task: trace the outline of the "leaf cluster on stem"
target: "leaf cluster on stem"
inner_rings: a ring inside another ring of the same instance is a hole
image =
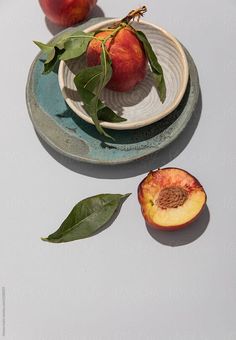
[[[109,54],[109,50],[106,45],[109,40],[112,41],[122,28],[129,27],[134,33],[143,46],[145,53],[150,65],[154,83],[161,101],[164,102],[166,97],[166,88],[163,70],[151,45],[143,32],[133,28],[130,22],[135,20],[135,18],[140,19],[147,10],[146,5],[139,8],[128,13],[128,15],[107,29],[112,32],[104,38],[95,37],[98,32],[88,33],[78,30],[71,32],[66,32],[59,37],[55,38],[52,43],[44,44],[35,40],[35,43],[47,56],[44,62],[44,69],[43,73],[47,74],[52,71],[56,63],[62,60],[66,61],[72,59],[81,57],[86,52],[88,45],[93,38],[101,43],[100,65],[84,68],[75,76],[74,81],[76,87],[83,102],[85,109],[91,117],[98,132],[105,137],[113,139],[101,126],[100,121],[116,122],[122,122],[126,120],[118,115],[110,108],[105,105],[100,99],[103,88],[107,85],[112,76],[112,61]]]

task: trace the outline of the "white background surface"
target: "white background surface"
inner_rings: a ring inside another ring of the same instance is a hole
[[[201,82],[202,102],[197,113],[181,136],[169,147],[157,155],[139,163],[113,168],[102,168],[74,163],[46,150],[39,140],[29,119],[25,102],[25,88],[29,67],[38,50],[31,40],[48,41],[52,34],[45,23],[44,16],[36,0],[0,0],[1,90],[1,113],[0,136],[1,167],[0,188],[1,222],[0,251],[0,283],[6,290],[6,339],[15,340],[157,340],[236,340],[236,193],[235,168],[236,164],[235,141],[236,106],[235,96],[236,78],[236,51],[235,44],[236,22],[236,4],[234,0],[216,1],[210,0],[146,1],[149,10],[144,19],[169,30],[188,48],[197,65]],[[208,208],[192,227],[181,232],[169,234],[157,233],[151,235],[142,218],[136,194],[137,186],[149,170],[164,165],[182,167],[195,175],[203,185],[208,195]],[[56,230],[73,205],[84,197],[108,191],[118,193],[134,193],[124,204],[119,215],[110,228],[90,239],[57,245],[42,242],[40,238]],[[122,16],[142,3],[135,1],[124,1],[99,0],[99,5],[106,16]]]

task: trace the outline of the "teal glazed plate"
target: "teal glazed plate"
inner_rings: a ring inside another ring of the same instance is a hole
[[[91,163],[105,165],[113,165],[125,163],[144,158],[146,156],[160,150],[175,140],[187,125],[197,105],[200,91],[198,75],[196,67],[192,58],[184,47],[189,67],[189,81],[183,98],[177,108],[167,116],[157,122],[139,129],[131,130],[108,130],[108,132],[115,140],[104,139],[96,130],[94,126],[86,122],[73,112],[66,103],[62,95],[58,82],[58,77],[57,70],[47,75],[42,75],[44,56],[41,52],[38,54],[30,68],[26,89],[26,100],[29,114],[36,132],[40,135],[42,139],[58,152],[66,156],[76,160]],[[85,29],[104,20],[104,18],[91,19],[91,20],[80,26],[81,30]],[[58,37],[66,31],[58,33]],[[72,30],[75,28],[68,28],[67,30]]]

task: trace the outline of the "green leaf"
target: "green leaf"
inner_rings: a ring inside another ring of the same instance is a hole
[[[102,49],[100,58],[101,60],[101,73],[98,74],[98,77],[96,77],[97,81],[97,85],[93,92],[95,95],[90,102],[89,107],[89,112],[99,133],[102,134],[107,137],[111,138],[103,129],[100,125],[99,122],[97,113],[99,108],[99,98],[101,94],[102,89],[104,88],[111,78],[112,74],[112,71],[111,62],[107,54],[104,44],[102,44]]]
[[[101,90],[105,87],[111,78],[112,76],[112,72],[111,61],[104,45],[103,43],[102,45],[102,50],[100,58],[101,58],[101,64],[103,73],[100,76],[99,86],[97,91],[100,95]]]
[[[92,119],[98,132],[106,137],[113,139],[110,135],[107,134],[100,124],[99,121],[97,113],[99,109],[103,108],[103,105],[100,99],[96,98],[96,96],[97,95],[92,92],[91,92],[84,86],[83,85],[85,81],[85,77],[83,80],[84,81],[80,83],[79,79],[83,78],[82,77],[80,73],[75,77],[74,81],[77,88],[80,96],[82,100],[84,103],[84,107],[87,112],[88,112]],[[89,76],[91,70],[89,70],[88,75],[86,73],[87,69],[85,69],[82,71],[88,82],[90,80]],[[97,107],[95,112],[94,108],[94,99],[95,97],[97,101]],[[98,85],[99,77],[98,79],[97,77],[97,87]],[[95,88],[96,84],[94,81],[94,86]]]
[[[67,40],[65,42],[63,48],[64,46],[65,52],[60,56],[60,60],[69,60],[74,58],[79,57],[85,53],[87,49],[88,44],[92,38],[92,34],[87,34],[81,31],[79,35],[74,35]]]
[[[98,85],[99,79],[103,71],[102,70],[102,66],[100,65],[96,65],[98,66],[88,67],[86,68],[81,70],[75,77],[74,80],[76,87],[82,87],[89,91],[93,93],[96,89]]]
[[[47,74],[51,72],[54,68],[55,65],[59,60],[60,55],[63,54],[64,50],[65,49],[60,49],[56,46],[52,45],[51,43],[47,44],[44,44],[40,42],[36,41],[33,42],[43,51],[41,52],[45,53],[47,55],[46,59],[44,62],[44,69],[43,74]]]
[[[43,74],[47,74],[51,72],[52,71],[59,60],[60,55],[65,51],[63,50],[61,50],[56,47],[55,46],[55,51],[53,59],[49,60],[49,57],[44,63],[44,69]]]
[[[136,34],[138,38],[142,43],[144,47],[145,52],[150,64],[153,75],[154,82],[161,101],[162,103],[165,101],[166,97],[166,88],[163,71],[161,66],[159,63],[156,55],[152,48],[152,47],[144,33],[141,31],[135,31]]]
[[[99,98],[101,94],[102,90],[110,80],[112,75],[112,71],[111,62],[108,56],[104,45],[102,43],[101,62],[101,67],[94,78],[92,82],[92,85],[87,83],[87,86],[91,89],[92,86],[94,88],[93,93],[94,95],[89,104],[86,104],[89,113],[94,123],[96,128],[100,134],[105,136],[106,137],[113,139],[102,127],[99,122],[98,116],[98,112],[101,107],[100,106],[100,100]]]
[[[63,33],[53,39],[52,44],[53,46],[57,46],[58,48],[63,49],[64,47],[65,42],[70,38],[73,33],[74,32],[68,31],[67,31]]]
[[[85,33],[82,31],[77,31],[73,32],[66,32],[62,35],[56,38],[51,42],[46,44],[36,41],[33,42],[47,55],[46,59],[44,63],[44,75],[52,71],[56,63],[60,60],[68,60],[77,57],[81,56],[86,50],[89,42],[93,37],[94,33]]]
[[[65,43],[69,40],[73,38],[77,39],[78,38],[83,38],[84,36],[89,37],[92,39],[94,35],[94,32],[86,33],[80,30],[70,30],[65,32],[64,33],[59,35],[59,36],[54,38],[52,43],[55,47],[56,46],[61,49],[64,48]]]
[[[44,44],[40,42],[36,41],[33,42],[42,50],[42,53],[43,51],[46,55],[47,53],[47,58],[45,62],[45,63],[49,63],[54,59],[55,55],[55,47],[50,45],[51,44]]]
[[[116,114],[113,110],[106,106],[103,107],[103,108],[98,111],[97,116],[98,114],[98,119],[102,121],[117,123],[126,121],[127,119],[124,118]]]
[[[99,66],[89,67],[80,71],[74,78],[74,82],[78,90],[81,99],[84,103],[85,109],[89,114],[91,109],[90,104],[95,95],[93,92],[97,89],[99,78],[102,73],[102,65],[97,65]],[[122,122],[127,120],[119,116],[112,110],[108,107],[98,98],[98,110],[97,114],[99,120],[111,122]]]
[[[68,242],[71,241],[86,238],[93,235],[107,223],[110,221],[114,214],[120,206],[123,200],[127,198],[130,194],[123,195],[119,194],[101,194],[99,195],[93,196],[85,199],[76,204],[70,213],[61,225],[57,231],[50,235],[46,238],[42,238],[42,240],[54,243]]]
[[[50,53],[54,48],[55,47],[49,44],[45,44],[38,41],[32,41],[45,53]]]

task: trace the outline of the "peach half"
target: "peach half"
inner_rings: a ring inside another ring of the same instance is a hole
[[[202,186],[196,178],[184,170],[177,168],[163,168],[155,171],[151,171],[141,183],[138,188],[138,197],[144,219],[152,227],[163,230],[177,230],[185,227],[196,219],[202,211],[206,203],[207,196]]]

